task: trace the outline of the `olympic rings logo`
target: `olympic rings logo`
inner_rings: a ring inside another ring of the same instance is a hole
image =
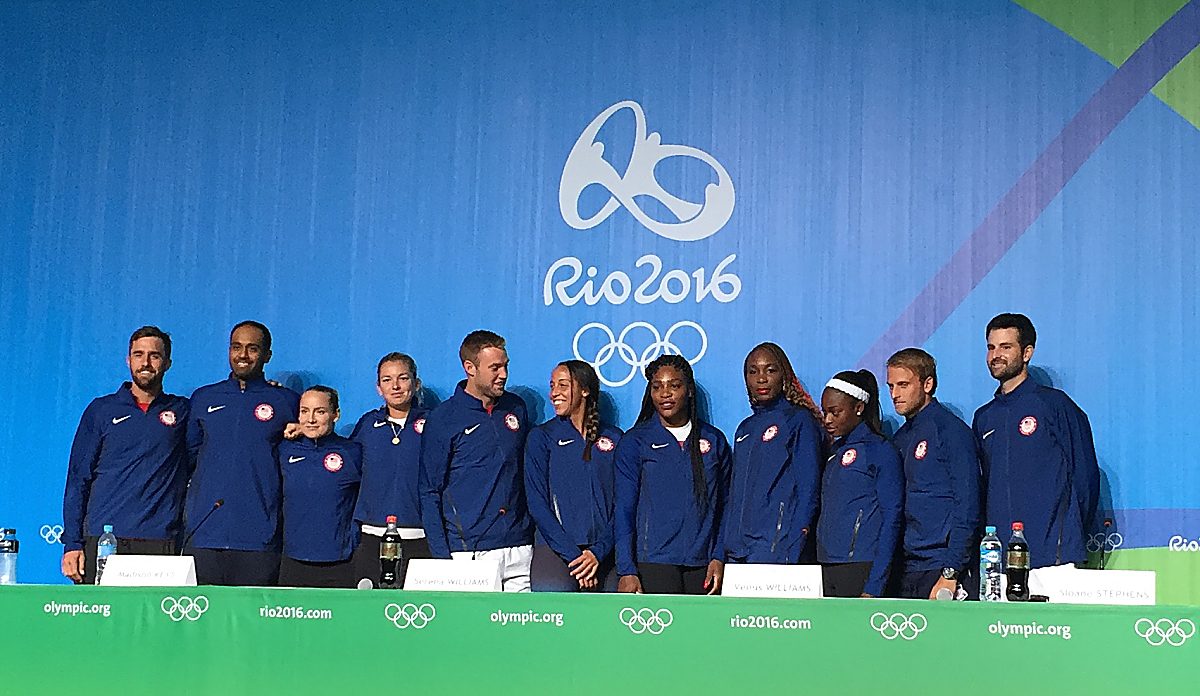
[[[1174,622],[1166,618],[1162,618],[1156,621],[1146,618],[1141,618],[1134,623],[1134,631],[1140,637],[1146,640],[1149,645],[1157,647],[1166,644],[1176,647],[1183,645],[1187,640],[1196,634],[1196,625],[1192,620],[1184,618]]]
[[[870,618],[869,622],[872,628],[887,640],[893,640],[898,637],[907,640],[913,640],[928,627],[928,623],[926,617],[919,613],[915,613],[910,616],[899,613],[889,615],[882,612],[876,612]]]
[[[602,383],[609,387],[620,387],[626,385],[652,361],[664,354],[682,355],[682,350],[673,340],[675,333],[684,328],[692,329],[699,338],[699,349],[693,357],[687,358],[688,362],[694,364],[702,359],[706,353],[708,345],[707,335],[700,325],[691,321],[679,321],[662,334],[651,324],[640,320],[627,325],[617,336],[605,323],[591,322],[581,327],[574,336],[572,348],[575,357],[589,363],[595,368]],[[591,330],[598,330],[608,341],[597,350],[592,360],[585,358],[580,351],[580,339]],[[616,357],[629,367],[628,373],[618,378],[609,378],[601,369]],[[628,335],[639,329],[648,332],[650,339],[640,352],[627,342]]]
[[[40,536],[46,543],[51,545],[61,543],[61,536],[65,530],[62,525],[52,525],[46,524],[41,526],[39,533]]]
[[[160,604],[161,609],[172,621],[177,622],[186,619],[190,621],[196,621],[209,609],[209,599],[204,596],[198,596],[194,598],[183,596],[176,598],[168,596],[163,598]]]
[[[645,607],[637,610],[628,607],[621,609],[618,615],[620,622],[628,628],[634,634],[648,633],[654,635],[659,635],[673,623],[673,613],[668,609],[653,610]]]
[[[384,617],[400,629],[405,629],[411,627],[415,629],[422,629],[436,617],[436,610],[432,604],[426,603],[419,605],[408,603],[402,605],[391,603],[384,608]]]
[[[1102,532],[1091,535],[1086,542],[1086,548],[1088,553],[1098,553],[1103,550],[1106,553],[1111,552],[1123,545],[1123,536],[1118,532],[1113,532],[1106,535]]]

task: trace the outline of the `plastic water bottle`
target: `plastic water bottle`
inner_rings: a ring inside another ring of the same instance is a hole
[[[986,533],[980,544],[980,591],[979,595],[981,601],[1001,601],[1001,591],[1002,559],[1004,547],[996,533],[996,527],[988,525],[985,529]]]
[[[112,525],[104,525],[103,530],[104,532],[98,541],[97,549],[95,585],[100,585],[103,572],[109,556],[117,553],[117,539],[113,533],[113,529]]]
[[[0,585],[14,585],[17,581],[16,577],[19,543],[16,537],[16,530],[9,528],[0,529]]]
[[[1030,591],[1028,580],[1030,565],[1030,555],[1028,545],[1023,533],[1023,522],[1017,521],[1012,523],[1012,536],[1008,545],[1006,557],[1006,565],[1007,587],[1006,594],[1008,601],[1029,601]]]
[[[387,589],[397,589],[401,587],[403,582],[402,553],[401,537],[397,525],[397,518],[393,514],[386,517],[387,526],[380,545],[380,568],[379,587]]]

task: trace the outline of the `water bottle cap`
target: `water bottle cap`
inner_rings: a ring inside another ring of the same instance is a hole
[[[995,526],[991,525],[987,525],[985,529],[986,534],[995,534],[997,530]]]
[[[112,533],[113,531],[113,526],[111,525],[107,525],[107,524],[102,527],[104,528],[103,529],[104,533]]]
[[[397,517],[394,515],[388,515],[386,518],[386,522],[389,524],[395,524],[397,521]]]
[[[1022,521],[1016,521],[1012,523],[1012,531],[1023,531],[1024,526]]]

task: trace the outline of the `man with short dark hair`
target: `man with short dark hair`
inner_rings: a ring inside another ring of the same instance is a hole
[[[985,490],[984,523],[996,526],[1004,538],[1014,521],[1023,522],[1033,568],[1086,561],[1086,528],[1094,521],[1099,495],[1099,471],[1088,417],[1063,391],[1038,384],[1029,378],[1028,367],[1035,349],[1036,332],[1031,321],[1021,313],[997,315],[988,323],[986,332],[988,365],[991,375],[1000,383],[993,400],[976,410],[973,427],[982,455]]]
[[[468,333],[459,350],[466,379],[459,383],[453,395],[430,413],[425,424],[421,463],[421,511],[430,551],[435,558],[496,558],[501,565],[504,591],[529,591],[533,533],[525,502],[521,464],[525,440],[529,427],[524,401],[505,390],[509,361],[503,338],[488,330]]]
[[[887,360],[887,379],[895,411],[906,419],[892,440],[902,455],[905,475],[905,524],[903,544],[904,558],[900,596],[917,599],[936,599],[939,591],[945,589],[952,598],[958,593],[960,581],[971,567],[979,522],[980,471],[976,446],[970,428],[935,398],[937,385],[936,362],[930,354],[918,348],[907,348],[896,353]]]
[[[244,321],[232,328],[228,354],[231,373],[228,379],[197,389],[192,397],[192,416],[188,424],[188,448],[195,466],[187,496],[187,531],[192,536],[188,550],[194,557],[199,584],[271,586],[277,583],[280,558],[281,473],[274,454],[286,424],[298,419],[299,395],[292,390],[266,382],[264,368],[271,358],[271,334],[260,322]]]
[[[71,450],[63,502],[64,519],[62,574],[77,583],[94,583],[96,571],[96,546],[104,525],[111,524],[121,553],[170,555],[176,553],[187,470],[185,427],[189,414],[188,399],[163,392],[163,379],[171,364],[171,337],[156,326],[143,326],[131,334],[126,361],[132,377],[114,393],[94,399],[83,413]]]

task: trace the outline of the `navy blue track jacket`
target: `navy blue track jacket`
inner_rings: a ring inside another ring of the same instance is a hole
[[[191,543],[193,547],[252,551],[278,551],[280,547],[281,478],[275,452],[286,423],[298,421],[299,395],[290,389],[274,386],[262,379],[248,381],[243,391],[237,378],[231,378],[197,389],[192,396],[192,408],[187,431],[188,447],[194,466],[186,501],[188,532],[196,531]],[[226,501],[197,532],[195,528],[220,498]]]
[[[83,413],[71,449],[63,501],[63,532],[61,540],[66,551],[81,550],[85,536],[101,536],[104,524],[112,524],[116,536],[135,539],[178,540],[188,467],[185,436],[190,404],[186,398],[165,393],[157,396],[144,414],[131,393],[131,383],[125,382],[116,392],[93,400]]]
[[[395,515],[400,528],[421,528],[419,485],[420,453],[427,411],[413,406],[402,426],[388,420],[387,407],[382,406],[362,414],[349,438],[361,444],[363,449],[363,477],[354,519],[361,523],[384,527],[387,515]],[[398,444],[393,444],[393,439],[400,439]]]
[[[529,511],[536,524],[538,541],[546,543],[561,558],[568,563],[578,557],[583,546],[602,561],[614,550],[614,463],[616,447],[621,438],[621,430],[602,425],[597,441],[592,445],[590,462],[583,459],[585,440],[568,418],[556,417],[531,430],[526,443],[524,464],[525,488]]]
[[[308,562],[334,562],[349,559],[359,539],[358,531],[353,521],[353,513],[362,477],[362,445],[334,433],[316,440],[304,437],[297,440],[281,442],[277,450],[283,485],[283,552],[288,558]]]
[[[951,568],[963,571],[976,559],[979,523],[980,495],[980,466],[974,437],[969,426],[934,399],[898,429],[893,441],[903,457],[905,481],[905,523],[904,532],[905,572],[912,572]]]
[[[1023,521],[1033,568],[1087,560],[1085,531],[1095,520],[1099,491],[1099,472],[1090,425],[1086,415],[1064,392],[1026,380],[1007,395],[997,392],[993,400],[976,411],[973,426],[982,456],[985,487],[984,524],[995,525],[1005,541],[1013,521]]]
[[[489,412],[478,399],[465,392],[465,380],[460,382],[452,396],[429,413],[424,429],[421,462],[421,512],[431,555],[436,558],[450,558],[451,552],[488,550],[531,544],[533,535],[524,495],[522,468],[523,450],[529,426],[524,400],[510,392],[503,393]]]
[[[873,432],[864,422],[834,444],[835,450],[826,463],[822,481],[821,514],[817,530],[818,560],[823,563],[872,562],[872,567],[863,592],[880,597],[887,582],[891,562],[899,542],[904,500],[903,470],[899,455],[890,442]]]
[[[697,421],[693,425],[700,440],[707,492],[706,504],[700,506],[694,496],[691,456],[655,415],[625,433],[617,449],[616,466],[616,562],[619,575],[637,575],[639,562],[695,566],[705,566],[712,560],[725,560],[721,539],[721,516],[728,489],[732,456],[725,436],[713,426]]]
[[[754,413],[740,424],[735,435],[731,489],[725,512],[725,549],[730,560],[738,562],[784,564],[797,562],[813,528],[822,460],[822,432],[816,420],[808,410],[794,405],[782,397],[769,404],[754,407]]]

